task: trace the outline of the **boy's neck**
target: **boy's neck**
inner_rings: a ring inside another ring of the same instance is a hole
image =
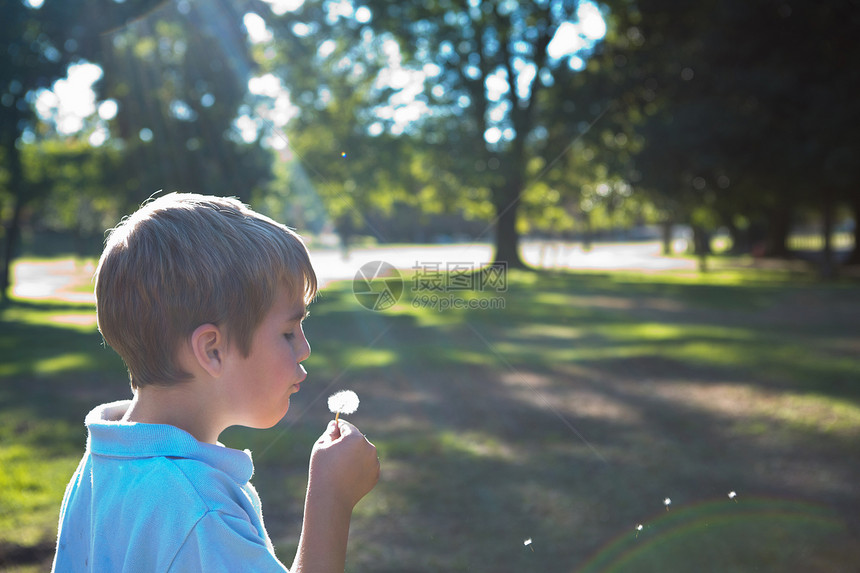
[[[199,392],[195,391],[195,381],[186,381],[172,386],[159,386],[149,385],[137,389],[131,404],[123,417],[123,421],[172,425],[189,433],[199,441],[213,444],[217,443],[219,435],[225,428],[218,423],[217,416],[213,416],[213,412]]]

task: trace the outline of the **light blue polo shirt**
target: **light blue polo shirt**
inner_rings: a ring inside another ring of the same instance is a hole
[[[130,405],[129,400],[102,405],[90,412],[85,420],[89,433],[86,452],[66,490],[60,514],[57,551],[53,566],[55,572],[235,572],[239,571],[282,572],[288,571],[277,559],[264,526],[259,497],[249,481],[254,471],[250,452],[199,442],[190,434],[173,426],[118,421]]]

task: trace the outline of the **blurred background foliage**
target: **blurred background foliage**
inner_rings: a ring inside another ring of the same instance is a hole
[[[860,80],[860,11],[856,0],[823,3],[799,0],[672,2],[666,0],[540,1],[213,0],[64,0],[2,0],[0,78],[0,211],[3,251],[0,287],[8,291],[10,263],[29,245],[21,238],[51,232],[83,255],[97,254],[103,230],[158,190],[234,195],[315,237],[336,235],[344,246],[363,237],[380,242],[426,242],[446,238],[492,241],[496,259],[520,266],[520,236],[589,241],[606,233],[662,224],[667,253],[674,228],[689,228],[696,254],[707,255],[715,232],[727,234],[732,252],[789,257],[791,232],[810,225],[824,238],[818,258],[822,274],[832,277],[839,265],[860,263],[856,222],[860,213],[858,143],[848,126],[858,124]],[[846,253],[835,254],[831,238],[840,230],[848,237]]]

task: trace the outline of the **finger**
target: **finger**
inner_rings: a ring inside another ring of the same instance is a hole
[[[335,421],[333,420],[328,423],[327,431],[332,440],[336,440],[340,438],[342,434],[341,427],[341,422]]]
[[[352,434],[358,432],[358,430],[354,425],[349,422],[345,420],[339,420],[339,435],[343,436],[347,436]]]
[[[333,442],[340,438],[340,431],[336,423],[333,420],[328,423],[326,428],[317,441],[318,445],[322,445]]]

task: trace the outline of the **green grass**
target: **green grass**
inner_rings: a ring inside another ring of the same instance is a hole
[[[29,300],[13,299],[0,307],[0,469],[0,566],[12,565],[4,563],[5,555],[35,547],[28,557],[37,556],[52,547],[63,491],[80,458],[86,438],[82,417],[94,402],[113,392],[128,395],[122,363],[112,351],[104,348],[94,322],[93,305],[50,300]],[[80,276],[76,289],[89,282],[89,277]]]
[[[639,572],[662,571],[854,571],[860,555],[857,533],[860,498],[855,484],[860,473],[860,285],[846,281],[823,285],[813,275],[720,262],[711,273],[509,273],[508,292],[468,295],[504,298],[504,308],[480,310],[421,308],[407,282],[403,300],[386,312],[368,312],[355,301],[349,283],[331,285],[313,306],[305,330],[314,351],[306,365],[310,375],[283,422],[267,432],[232,428],[221,437],[230,446],[252,449],[269,531],[284,562],[290,562],[298,539],[309,450],[329,418],[324,398],[338,388],[354,388],[362,398],[361,408],[351,418],[378,447],[384,473],[378,487],[355,509],[347,571],[524,571]],[[92,405],[129,395],[123,366],[110,350],[102,348],[94,324],[70,319],[93,311],[90,306],[15,300],[0,311],[0,539],[19,547],[37,545],[54,537],[59,500],[84,446],[83,416]]]
[[[654,520],[634,533],[621,536],[606,546],[582,569],[582,573],[623,571],[629,572],[702,571],[781,571],[816,570],[829,561],[814,553],[826,550],[829,555],[848,557],[849,548],[838,546],[830,537],[840,535],[842,526],[829,510],[811,504],[767,499],[754,499],[736,503],[712,501],[657,516]]]

